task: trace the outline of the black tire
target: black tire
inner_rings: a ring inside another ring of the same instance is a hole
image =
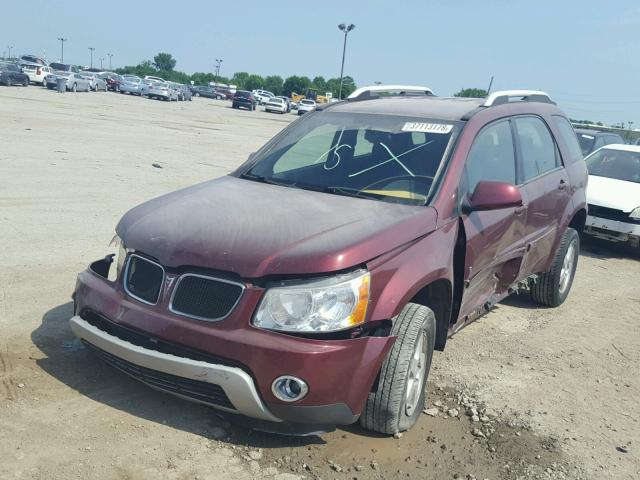
[[[29,85],[29,80],[25,80],[23,83],[24,88],[25,87],[28,87]]]
[[[426,397],[425,389],[435,344],[436,324],[434,312],[426,306],[408,303],[394,320],[390,335],[398,337],[381,368],[377,388],[370,392],[360,418],[361,425],[366,429],[385,434],[393,434],[407,430],[415,424],[421,415]],[[407,403],[410,367],[414,356],[420,344],[422,344],[424,360],[422,375],[416,388],[419,388],[417,401],[413,406]]]
[[[72,86],[72,87],[71,91],[75,93],[76,91],[77,93],[77,85],[75,82]]]
[[[537,279],[531,290],[531,295],[534,301],[542,305],[550,307],[556,307],[562,304],[566,299],[570,291],[575,275],[580,249],[580,239],[576,230],[572,228],[568,228],[564,234],[555,255],[551,269],[547,272],[539,274]],[[567,261],[567,267],[568,278],[563,278],[563,269]],[[573,254],[571,259],[567,259],[570,248],[573,248]]]

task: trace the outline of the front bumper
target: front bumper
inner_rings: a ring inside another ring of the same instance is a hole
[[[640,225],[602,218],[589,215],[587,217],[585,228],[586,233],[598,237],[613,241],[625,242],[634,240],[637,242],[640,237]]]
[[[262,296],[264,290],[248,283],[234,311],[222,321],[205,322],[179,316],[168,311],[168,304],[176,279],[169,270],[167,274],[167,288],[157,306],[145,305],[128,296],[120,284],[108,281],[98,262],[78,276],[74,297],[78,318],[71,319],[74,332],[86,342],[110,354],[139,366],[184,378],[218,382],[233,404],[232,411],[256,418],[302,423],[327,424],[349,424],[357,420],[383,361],[395,337],[365,337],[342,340],[318,340],[296,337],[255,328],[250,323],[251,316]],[[303,379],[309,386],[309,393],[301,400],[291,403],[280,401],[271,390],[271,383],[280,375],[292,375]],[[118,332],[112,334],[89,323],[87,312],[93,312],[119,328],[133,330],[150,342],[134,345]],[[163,354],[157,343],[172,345],[179,356]],[[227,383],[218,381],[222,372],[234,372],[234,380]],[[182,353],[188,350],[198,354]],[[201,353],[207,356],[203,363]]]

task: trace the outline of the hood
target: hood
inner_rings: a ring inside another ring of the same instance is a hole
[[[587,191],[587,203],[620,210],[626,213],[630,213],[634,209],[640,206],[640,183],[633,182],[592,175],[590,174]]]
[[[402,205],[272,185],[226,176],[165,195],[142,204],[127,212],[118,224],[116,231],[127,247],[140,251],[155,258],[167,267],[196,266],[237,273],[245,279],[277,274],[305,274],[331,272],[356,266],[435,230],[437,215],[433,207]]]

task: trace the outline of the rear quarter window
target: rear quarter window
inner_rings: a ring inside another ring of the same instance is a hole
[[[584,158],[581,147],[577,139],[575,131],[567,119],[561,116],[555,115],[553,117],[553,121],[559,132],[561,141],[566,148],[563,151],[563,160],[566,166],[567,165],[580,161]]]

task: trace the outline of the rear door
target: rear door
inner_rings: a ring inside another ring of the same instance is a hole
[[[525,232],[526,206],[485,211],[474,211],[462,216],[466,237],[466,247],[464,281],[465,287],[461,308],[461,318],[481,312],[485,303],[493,304],[497,299],[496,294],[501,294],[517,279],[524,251],[523,240]],[[460,189],[462,196],[471,196],[478,182],[485,180],[506,182],[515,185],[517,181],[517,167],[514,141],[511,123],[509,119],[497,121],[486,126],[477,135],[467,157],[464,179]]]
[[[537,116],[521,116],[513,119],[519,163],[519,181],[523,200],[528,206],[525,237],[524,241],[527,252],[522,274],[526,275],[546,271],[553,254],[558,235],[563,234],[559,230],[561,220],[570,200],[570,190],[569,177],[562,164],[558,148],[549,128],[543,119]]]

